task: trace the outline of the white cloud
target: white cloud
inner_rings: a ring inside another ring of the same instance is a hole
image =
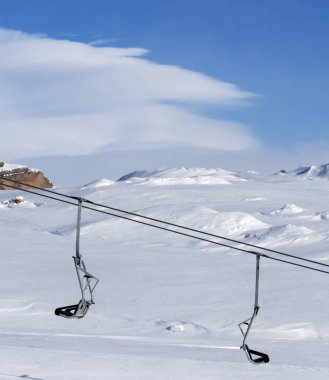
[[[212,105],[217,107],[236,106],[251,99],[255,96],[235,86],[182,68],[154,63],[144,57],[147,51],[141,48],[120,48],[98,47],[76,42],[52,39],[37,35],[30,35],[22,32],[0,29],[0,125],[2,136],[0,140],[1,158],[7,160],[23,156],[92,154],[105,149],[140,149],[146,146],[160,146],[165,147],[184,146],[238,151],[257,145],[257,142],[245,125],[237,123],[208,118],[191,111],[193,105]]]

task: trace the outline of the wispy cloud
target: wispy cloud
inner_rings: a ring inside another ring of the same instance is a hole
[[[217,107],[236,106],[253,98],[254,94],[240,89],[235,85],[217,80],[179,67],[158,64],[144,58],[147,50],[140,48],[126,48],[98,47],[78,42],[59,40],[0,28],[0,127],[5,138],[0,139],[1,158],[8,159],[23,156],[91,154],[106,149],[139,149],[145,146],[186,146],[238,151],[253,146],[258,143],[245,125],[237,123],[208,118],[190,111],[193,105],[212,105]]]
[[[98,39],[93,40],[87,43],[90,45],[93,46],[102,46],[115,43],[122,41],[121,39],[111,38],[100,38]]]

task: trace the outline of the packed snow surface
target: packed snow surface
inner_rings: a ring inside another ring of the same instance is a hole
[[[81,252],[89,271],[100,279],[95,295],[95,305],[91,306],[85,318],[77,320],[64,319],[53,315],[56,307],[77,303],[81,298],[72,258],[75,253],[75,229],[77,207],[24,192],[23,203],[13,203],[20,191],[0,191],[0,215],[2,260],[1,335],[0,355],[1,359],[0,379],[37,379],[42,380],[175,379],[258,379],[323,380],[329,378],[329,328],[328,275],[261,258],[260,267],[260,309],[247,342],[250,348],[270,354],[270,364],[256,366],[250,365],[241,349],[242,337],[237,324],[252,315],[254,302],[255,259],[252,255],[85,209],[82,213]],[[329,264],[329,210],[328,199],[329,183],[325,181],[300,181],[297,176],[265,176],[249,172],[244,176],[218,169],[179,169],[135,172],[116,182],[102,180],[74,188],[55,188],[60,192],[196,229]],[[208,238],[236,246],[232,241]],[[135,216],[129,216],[138,221],[142,220]],[[219,179],[227,181],[226,187]],[[288,258],[268,253],[278,258]]]

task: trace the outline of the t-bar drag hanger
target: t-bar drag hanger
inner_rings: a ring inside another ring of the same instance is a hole
[[[255,295],[255,299],[254,310],[252,316],[239,324],[239,327],[243,336],[242,346],[239,348],[243,349],[246,354],[247,358],[251,363],[255,364],[259,364],[268,363],[270,359],[268,355],[254,350],[251,350],[246,343],[247,338],[251,328],[254,319],[257,315],[260,308],[258,301],[259,287],[259,282],[260,260],[260,254],[256,254],[256,274]],[[247,326],[246,330],[242,329],[243,324]]]
[[[98,279],[87,271],[86,266],[84,262],[80,253],[80,238],[81,216],[82,205],[84,200],[78,197],[74,197],[78,202],[78,211],[76,233],[76,254],[73,258],[81,292],[81,300],[77,304],[61,307],[56,309],[55,312],[56,315],[66,318],[81,318],[85,316],[91,304],[94,304],[93,297],[93,292],[95,288],[99,281]]]

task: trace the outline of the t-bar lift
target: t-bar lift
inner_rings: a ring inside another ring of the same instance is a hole
[[[62,307],[56,309],[55,312],[56,315],[66,318],[81,318],[85,316],[91,304],[94,304],[93,296],[93,292],[95,288],[99,281],[98,279],[87,271],[86,266],[84,262],[80,253],[80,238],[81,216],[82,205],[84,200],[78,197],[74,197],[78,202],[78,211],[76,233],[76,254],[73,258],[81,292],[81,297],[80,301],[76,304]]]
[[[252,316],[239,324],[239,327],[243,336],[243,340],[241,348],[246,354],[247,358],[251,363],[255,364],[259,364],[268,363],[270,359],[268,355],[254,350],[251,350],[246,343],[246,341],[255,317],[256,317],[260,308],[258,301],[259,287],[259,283],[260,261],[260,254],[256,254],[256,274],[255,295],[255,299],[254,310]],[[244,330],[241,326],[245,325],[248,327]]]

